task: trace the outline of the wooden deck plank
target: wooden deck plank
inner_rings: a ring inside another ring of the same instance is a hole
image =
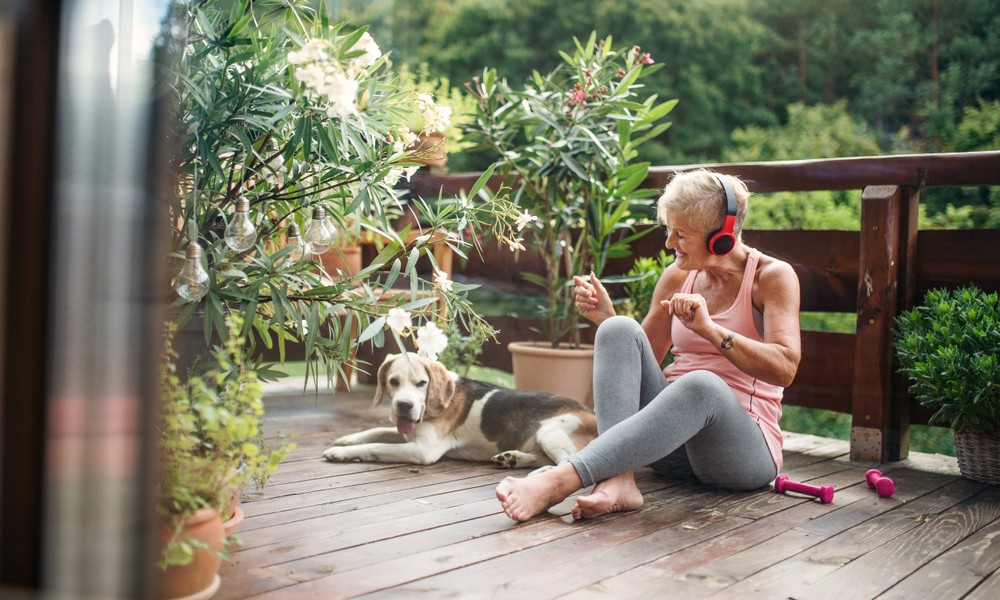
[[[294,593],[339,594],[351,589],[351,595],[374,591],[453,568],[461,567],[532,546],[565,535],[573,535],[574,531],[563,526],[552,526],[560,520],[555,516],[535,520],[528,524],[517,526],[502,513],[495,497],[486,500],[493,512],[479,519],[471,520],[474,524],[471,528],[467,521],[431,530],[423,530],[412,535],[385,541],[398,545],[396,550],[384,551],[389,544],[369,544],[349,559],[330,553],[314,560],[310,559],[280,565],[280,569],[291,568],[301,573],[303,568],[322,575],[324,570],[323,562],[336,565],[336,574],[297,588]],[[648,478],[640,483],[640,488],[647,493],[664,487],[662,483]],[[351,570],[351,562],[371,567]],[[428,547],[426,552],[417,551],[421,546]],[[400,549],[405,549],[401,556],[396,556]],[[274,598],[283,597],[277,593]]]
[[[769,557],[762,548],[755,549],[755,557],[772,562],[771,566],[745,577],[740,577],[739,582],[720,593],[717,598],[743,598],[748,596],[771,597],[780,593],[784,597],[794,597],[794,593],[812,589],[824,577],[899,535],[919,525],[921,519],[944,511],[979,491],[982,486],[963,480],[956,480],[945,486],[917,492],[923,494],[915,499],[902,503],[907,498],[897,491],[897,502],[889,503],[877,498],[870,505],[877,511],[877,515],[855,514],[835,515],[837,533],[828,538],[829,532],[811,522],[796,529],[796,533],[815,533],[817,542],[803,551],[789,553],[782,543],[774,546]]]
[[[219,600],[427,596],[468,598],[506,596],[536,598],[727,597],[823,598],[840,589],[837,598],[992,598],[1000,588],[1000,489],[958,478],[953,459],[919,456],[881,468],[897,482],[894,497],[880,500],[864,483],[864,467],[850,463],[848,442],[808,436],[788,435],[783,473],[796,481],[834,485],[838,491],[830,505],[799,494],[775,494],[772,488],[740,493],[715,490],[692,481],[664,479],[643,468],[636,473],[647,504],[639,511],[575,523],[567,516],[573,497],[528,523],[516,524],[503,515],[493,490],[509,473],[491,465],[448,460],[427,466],[324,462],[319,458],[323,449],[340,435],[385,422],[385,407],[372,407],[370,388],[353,392],[279,399],[274,411],[269,403],[264,423],[269,440],[281,433],[298,446],[265,489],[243,492],[245,519],[238,533],[246,543],[224,565]]]
[[[994,600],[1000,596],[1000,571],[994,571],[994,573],[972,591],[964,600]]]
[[[704,596],[711,592],[697,589],[704,588],[713,592],[718,588],[710,583],[718,579],[734,583],[733,579],[724,573],[707,570],[708,565],[724,565],[732,555],[745,550],[752,549],[808,520],[817,518],[834,510],[869,497],[857,484],[857,475],[850,470],[842,470],[837,473],[818,475],[823,484],[836,486],[835,505],[824,505],[814,500],[803,500],[781,510],[756,518],[750,523],[724,536],[715,537],[621,573],[568,594],[568,598],[611,598],[634,597],[669,581],[671,593],[683,598]],[[812,478],[803,476],[802,472],[790,471],[797,479],[807,481]]]
[[[946,511],[919,521],[918,526],[867,553],[862,560],[854,560],[821,581],[801,597],[819,600],[829,598],[872,598],[887,590],[937,557],[973,535],[1000,517],[1000,489],[986,490]],[[850,588],[849,593],[844,593],[841,588]]]
[[[926,564],[902,581],[879,596],[879,600],[912,600],[923,599],[952,600],[961,598],[981,584],[992,573],[1000,569],[1000,520],[996,520]],[[1000,596],[1000,592],[992,597]]]

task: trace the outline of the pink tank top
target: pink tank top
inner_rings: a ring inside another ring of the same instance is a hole
[[[783,461],[781,432],[778,424],[782,413],[781,402],[784,388],[761,381],[742,372],[721,354],[721,350],[713,344],[686,328],[676,319],[671,319],[671,329],[673,362],[663,370],[668,380],[672,381],[684,374],[696,370],[706,370],[716,373],[730,386],[746,411],[760,426],[778,471],[782,468]],[[749,254],[740,290],[732,306],[718,314],[711,315],[714,322],[727,329],[750,339],[763,341],[755,324],[752,297],[752,288],[757,265],[762,254],[753,248]],[[691,293],[698,271],[691,271],[682,288],[682,293]]]

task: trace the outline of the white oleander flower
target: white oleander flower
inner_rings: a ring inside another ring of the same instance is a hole
[[[321,65],[314,63],[309,63],[302,67],[295,69],[295,78],[300,81],[310,89],[319,90],[324,84],[326,80],[326,71]]]
[[[338,117],[342,118],[357,112],[356,98],[359,86],[358,82],[342,74],[336,73],[328,76],[322,87],[316,90],[325,96],[329,103],[326,114],[331,118]]]
[[[381,182],[387,187],[392,188],[397,184],[400,178],[403,174],[403,169],[399,167],[391,167]]]
[[[378,45],[369,33],[365,32],[351,49],[363,50],[364,54],[354,59],[355,64],[362,68],[366,68],[375,63],[377,59],[381,57],[382,53]]]
[[[424,122],[423,133],[439,132],[444,132],[451,122],[451,108],[437,104],[429,94],[423,93],[418,95],[417,103],[420,108]]]
[[[446,272],[439,270],[435,270],[433,277],[434,282],[443,292],[451,292],[453,282],[449,278]]]
[[[321,61],[327,59],[327,50],[330,46],[329,41],[322,39],[312,39],[305,43],[302,47],[300,51],[293,51],[288,53],[288,62],[295,65]]]
[[[412,325],[412,321],[411,314],[406,310],[399,308],[393,308],[388,311],[386,322],[390,329],[397,334],[402,335],[406,333]]]
[[[418,355],[428,360],[438,360],[438,355],[446,349],[448,344],[448,337],[434,322],[429,322],[417,329],[415,343],[418,349]]]
[[[518,215],[515,223],[517,231],[520,231],[530,224],[539,220],[537,216],[532,216],[526,209],[522,214]]]

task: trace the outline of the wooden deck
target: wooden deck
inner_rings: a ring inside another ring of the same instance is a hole
[[[319,454],[336,436],[387,421],[384,407],[372,409],[370,386],[348,393],[270,393],[266,421],[268,435],[283,433],[299,446],[264,490],[243,492],[245,519],[237,532],[244,544],[223,567],[219,599],[275,599],[373,597],[481,598],[749,598],[951,598],[992,599],[1000,597],[1000,489],[960,478],[953,460],[919,455],[881,468],[896,481],[896,495],[882,500],[864,484],[865,467],[850,465],[848,442],[789,434],[784,474],[795,480],[837,487],[833,503],[825,505],[803,496],[777,494],[771,489],[736,494],[710,489],[693,482],[660,480],[647,471],[638,475],[646,500],[643,510],[575,523],[568,517],[569,501],[522,525],[505,518],[494,495],[495,485],[508,473],[487,465],[447,460],[431,466],[326,463]]]

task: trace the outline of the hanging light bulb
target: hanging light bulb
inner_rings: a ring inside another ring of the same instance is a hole
[[[179,296],[190,302],[197,302],[209,291],[209,275],[201,264],[202,248],[197,242],[190,242],[186,249],[186,257],[184,265],[174,281],[173,287]]]
[[[256,228],[249,216],[249,201],[244,197],[240,197],[236,203],[234,215],[225,230],[225,243],[233,250],[237,252],[242,252],[252,248],[256,241]]]
[[[299,262],[305,256],[305,249],[300,234],[298,225],[292,222],[287,229],[287,236],[286,247],[292,248],[286,256],[287,260],[293,263]]]
[[[335,235],[335,231],[327,222],[325,210],[321,207],[315,207],[313,211],[312,219],[303,236],[306,250],[311,254],[318,255],[322,254],[328,250],[333,244]]]

